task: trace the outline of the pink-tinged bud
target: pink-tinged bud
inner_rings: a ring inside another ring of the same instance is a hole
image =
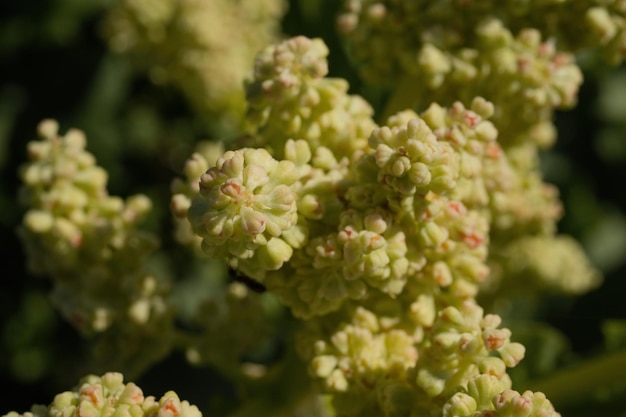
[[[505,344],[502,348],[498,349],[498,353],[508,368],[509,367],[514,367],[524,358],[525,354],[525,348],[522,344],[515,342]]]

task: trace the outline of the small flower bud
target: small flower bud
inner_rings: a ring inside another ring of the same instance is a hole
[[[337,358],[333,356],[327,355],[323,355],[321,356],[316,356],[311,363],[311,367],[313,374],[318,377],[325,378],[329,377],[335,369],[337,365]]]
[[[514,367],[524,358],[525,352],[525,348],[522,344],[515,342],[506,344],[501,348],[497,350],[500,356],[507,367]]]
[[[466,417],[473,416],[475,411],[477,410],[477,405],[475,400],[470,395],[463,393],[456,393],[447,401],[443,408],[443,417]]]

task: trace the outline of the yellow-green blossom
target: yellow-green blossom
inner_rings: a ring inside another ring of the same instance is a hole
[[[67,391],[56,395],[49,407],[41,406],[33,407],[32,413],[18,414],[14,412],[8,414],[3,417],[31,416],[64,417],[108,417],[112,416],[127,417],[148,417],[152,416],[167,417],[201,417],[202,415],[198,408],[186,401],[181,401],[175,391],[168,391],[158,400],[152,396],[145,396],[140,388],[132,382],[124,383],[122,373],[110,372],[101,376],[91,375],[82,378],[77,387],[71,391]]]
[[[582,81],[582,75],[571,54],[560,50],[560,40],[565,44],[575,32],[571,30],[564,38],[553,42],[549,32],[557,24],[569,25],[579,33],[584,31],[574,23],[585,19],[571,8],[570,2],[561,2],[561,14],[551,10],[545,15],[535,10],[544,5],[527,6],[526,20],[511,10],[517,9],[508,2],[475,1],[444,1],[440,2],[406,1],[349,0],[345,2],[344,11],[339,18],[339,29],[345,38],[349,53],[358,66],[361,75],[367,82],[387,85],[396,89],[394,99],[389,105],[392,112],[408,107],[423,108],[433,101],[449,106],[455,100],[467,102],[475,96],[481,96],[494,103],[496,108],[493,119],[501,132],[503,146],[528,140],[546,147],[555,141],[554,133],[549,127],[554,109],[571,107],[575,104],[578,89]],[[546,19],[539,27],[533,26],[533,20]],[[624,10],[616,11],[616,15],[625,16]],[[542,39],[543,29],[549,29]],[[590,0],[584,8],[591,8]]]
[[[450,417],[490,416],[499,417],[558,417],[562,415],[555,411],[553,406],[543,393],[539,392],[526,391],[522,393],[509,389],[501,390],[502,388],[492,376],[486,375],[480,375],[468,383],[467,389],[453,395],[443,407],[443,417]]]
[[[294,163],[287,161],[277,161],[265,150],[248,148],[235,151],[228,151],[218,160],[216,166],[209,169],[200,177],[199,194],[192,202],[188,214],[194,232],[203,238],[202,247],[207,254],[227,260],[232,267],[240,270],[253,278],[262,280],[266,271],[279,269],[292,256],[293,247],[302,243],[297,241],[286,242],[284,234],[296,226],[297,220],[296,194],[292,188],[298,178]]]
[[[345,80],[336,78],[327,78],[328,66],[327,62],[328,48],[321,39],[310,39],[300,35],[264,49],[256,58],[253,78],[247,81],[247,92],[248,108],[247,119],[251,125],[251,133],[254,137],[253,145],[267,148],[278,158],[282,158],[284,146],[288,139],[301,139],[306,141],[312,150],[322,146],[329,149],[337,160],[346,157],[351,157],[353,152],[365,148],[370,131],[376,126],[372,119],[373,109],[361,96],[347,95],[348,85]]]
[[[280,20],[286,10],[286,2],[282,0],[242,0],[234,2],[229,0],[182,0],[115,0],[103,24],[103,31],[111,50],[129,55],[140,69],[146,70],[153,81],[158,84],[171,84],[180,90],[200,116],[219,131],[231,134],[241,125],[245,111],[245,96],[243,84],[256,53],[269,43],[278,39],[280,31]]]
[[[151,207],[151,201],[144,195],[131,196],[125,200],[108,194],[106,172],[96,165],[94,156],[85,150],[86,138],[81,131],[72,128],[64,136],[58,135],[58,122],[44,119],[38,127],[41,140],[28,143],[29,162],[22,166],[21,175],[24,184],[20,195],[22,202],[27,208],[19,233],[27,253],[28,265],[33,272],[52,279],[52,300],[66,318],[84,334],[92,337],[98,358],[107,361],[117,361],[117,365],[136,372],[164,355],[171,348],[172,310],[165,296],[169,284],[165,280],[147,271],[143,262],[157,249],[158,242],[155,236],[139,229],[139,223]],[[133,348],[124,353],[118,352],[119,340],[125,340]],[[134,350],[151,345],[150,350],[138,360]]]

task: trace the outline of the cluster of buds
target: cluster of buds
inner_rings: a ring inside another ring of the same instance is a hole
[[[599,285],[601,278],[589,263],[587,258],[576,241],[569,236],[560,235],[555,238],[548,238],[541,236],[529,236],[514,240],[509,244],[493,252],[492,258],[498,266],[492,275],[493,281],[501,281],[507,292],[522,292],[539,288],[548,291],[575,295],[587,292],[591,286]]]
[[[234,380],[243,378],[257,379],[265,376],[267,370],[264,365],[247,362],[243,358],[259,349],[260,345],[271,339],[275,331],[271,316],[263,305],[262,295],[251,290],[242,283],[234,282],[226,286],[225,290],[216,294],[211,298],[204,300],[195,313],[192,323],[197,330],[193,335],[193,340],[188,341],[185,354],[188,362],[196,366],[209,365],[217,369]]]
[[[114,415],[121,417],[202,417],[201,413],[196,406],[191,404],[187,401],[181,401],[175,391],[168,391],[159,400],[153,396],[145,396],[140,388],[132,382],[124,383],[122,373],[110,372],[101,376],[91,375],[82,378],[77,387],[73,390],[57,394],[51,404],[47,406],[34,406],[31,411],[20,414],[16,412],[10,412],[2,417],[78,417],[105,417]]]
[[[372,121],[373,109],[362,97],[347,94],[349,85],[344,79],[326,78],[328,71],[327,57],[329,50],[321,39],[307,39],[303,37],[296,37],[287,42],[268,47],[258,54],[254,67],[253,79],[246,81],[248,108],[247,119],[252,126],[252,145],[266,147],[276,158],[283,158],[285,142],[289,139],[306,139],[311,149],[320,152],[319,147],[329,148],[336,159],[350,157],[355,150],[363,148],[371,131],[377,125]]]
[[[260,50],[274,38],[285,3],[281,0],[151,2],[118,0],[105,25],[112,48],[135,55],[156,81],[176,84],[203,116],[218,116],[224,126],[248,129],[228,151],[213,145],[198,149],[185,164],[184,177],[173,182],[171,206],[179,242],[226,264],[228,268],[278,298],[300,322],[295,347],[321,393],[329,394],[336,417],[428,415],[461,416],[559,416],[542,393],[514,392],[507,370],[522,361],[525,352],[496,314],[486,314],[477,301],[481,291],[523,286],[579,294],[598,284],[599,278],[574,240],[554,234],[561,209],[555,188],[542,181],[537,152],[555,142],[554,110],[573,106],[583,77],[571,53],[592,44],[613,61],[621,61],[626,41],[625,2],[584,0],[578,7],[589,30],[583,34],[567,25],[568,0],[505,2],[454,0],[436,2],[347,0],[338,25],[364,80],[396,89],[383,119],[375,122],[373,108],[361,97],[349,94],[347,80],[326,77],[328,49],[322,40],[298,36]],[[132,357],[135,372],[172,349],[175,329],[172,310],[166,299],[168,284],[147,271],[143,261],[157,249],[157,240],[137,227],[150,208],[149,198],[136,195],[125,200],[107,195],[106,174],[85,149],[85,136],[75,129],[60,137],[55,121],[45,120],[38,129],[43,140],[29,144],[30,162],[22,168],[22,200],[29,208],[20,231],[32,271],[53,278],[53,297],[60,310],[84,333],[101,337],[96,349],[122,360]],[[240,283],[224,285],[223,300],[211,299],[200,305],[192,320],[199,333],[180,338],[190,363],[212,364],[231,376],[240,371],[242,357],[272,332],[259,299]],[[200,417],[198,410],[169,392],[159,402],[113,373],[85,378],[77,390],[58,395],[49,407],[37,407],[23,417],[64,416]],[[251,57],[259,49],[253,72],[240,91]]]
[[[40,140],[30,142],[28,146],[29,161],[21,169],[23,184],[20,197],[23,204],[28,207],[19,231],[27,256],[29,269],[34,273],[47,276],[53,280],[52,298],[55,305],[70,322],[84,334],[95,337],[97,351],[104,355],[103,360],[129,365],[137,371],[167,353],[170,348],[170,339],[166,334],[171,328],[172,312],[165,296],[169,284],[146,269],[144,262],[158,247],[158,239],[150,233],[139,229],[138,225],[150,209],[151,201],[144,195],[131,196],[125,200],[108,194],[106,172],[97,165],[94,156],[85,150],[86,140],[84,133],[73,128],[63,136],[59,135],[57,121],[43,120],[39,126]],[[140,347],[149,343],[151,353],[140,360],[132,359]]]
[[[179,89],[201,117],[218,130],[231,131],[240,126],[245,110],[245,98],[241,87],[256,52],[277,39],[280,31],[280,19],[286,10],[286,2],[282,0],[248,0],[233,2],[229,0],[188,0],[184,1],[170,0],[149,1],[117,0],[110,9],[104,24],[104,34],[113,51],[131,56],[139,67],[147,71],[151,79],[158,84],[170,84]]]
[[[509,389],[502,390],[502,386],[495,377],[488,375],[480,375],[469,382],[466,389],[453,395],[443,408],[443,417],[468,417],[472,416],[491,417],[560,417],[559,413],[555,411],[553,406],[543,393],[539,392],[526,391],[522,394],[516,391]]]
[[[557,50],[552,38],[541,39],[545,33],[526,21],[530,26],[520,27],[509,21],[513,7],[508,3],[504,6],[494,2],[438,2],[432,5],[427,2],[401,1],[347,0],[338,21],[339,30],[343,35],[364,79],[370,82],[398,89],[397,102],[392,104],[396,111],[406,106],[425,107],[424,97],[448,105],[451,97],[466,102],[478,94],[495,104],[496,110],[493,119],[502,134],[501,143],[505,148],[521,142],[531,141],[541,146],[548,146],[556,140],[550,121],[555,108],[566,108],[574,106],[582,75],[571,53]]]
[[[459,101],[447,108],[434,104],[421,114],[408,110],[392,115],[382,127],[373,122],[369,107],[349,103],[365,103],[360,98],[348,95],[345,80],[325,79],[327,50],[321,40],[295,37],[260,52],[253,79],[248,82],[251,130],[244,147],[228,151],[196,179],[197,193],[187,195],[184,206],[191,229],[202,239],[200,249],[209,256],[226,260],[231,268],[263,285],[303,321],[296,348],[323,392],[331,394],[336,416],[434,413],[457,394],[482,378],[495,378],[491,391],[479,390],[477,395],[506,395],[512,384],[505,368],[515,366],[524,356],[524,347],[510,340],[511,334],[496,315],[485,315],[475,301],[481,285],[489,278],[490,225],[497,213],[496,200],[516,186],[516,172],[499,143],[497,129],[489,119],[497,112],[493,104],[480,97],[472,99],[468,109]],[[495,410],[495,402],[488,406],[477,401],[475,410]],[[537,413],[551,408],[549,401]]]
[[[483,97],[494,105],[489,118],[499,133],[478,165],[466,157],[466,166],[471,169],[482,165],[482,172],[476,172],[472,182],[458,185],[457,192],[464,190],[461,200],[468,206],[468,196],[473,196],[482,205],[487,199],[491,243],[490,262],[496,271],[505,270],[500,263],[522,264],[527,257],[523,253],[503,249],[529,244],[521,242],[530,237],[543,242],[543,257],[561,259],[578,259],[583,252],[578,243],[565,244],[555,236],[556,224],[563,213],[556,188],[544,182],[539,165],[539,150],[549,148],[556,140],[556,129],[553,123],[554,110],[575,106],[583,75],[572,54],[591,47],[615,64],[623,60],[626,41],[626,9],[623,2],[590,0],[576,3],[575,8],[571,0],[508,2],[452,0],[439,2],[367,0],[346,0],[337,21],[339,30],[363,79],[372,84],[383,85],[394,91],[386,113],[390,113],[406,108],[426,108],[431,100],[455,108],[451,99],[468,103],[475,96]],[[562,263],[556,274],[544,268],[536,268],[533,288],[569,289],[571,284],[554,282],[556,276],[567,277]],[[576,283],[577,292],[584,292],[598,284],[597,273],[583,259]]]
[[[209,169],[200,178],[199,197],[193,200],[188,214],[194,232],[203,238],[202,246],[209,256],[227,260],[232,268],[239,270],[252,278],[262,279],[263,271],[279,269],[292,255],[291,248],[299,246],[301,240],[295,231],[297,226],[296,197],[293,186],[297,179],[297,170],[291,161],[277,161],[264,149],[243,148],[239,150],[226,152],[217,162],[216,166]]]

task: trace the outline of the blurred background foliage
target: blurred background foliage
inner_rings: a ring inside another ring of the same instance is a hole
[[[49,403],[56,393],[70,388],[81,375],[90,372],[84,340],[54,310],[48,300],[49,282],[27,273],[23,251],[15,231],[23,212],[17,201],[19,165],[25,160],[25,144],[36,137],[35,127],[44,118],[57,118],[64,133],[71,126],[86,131],[89,149],[108,172],[110,194],[125,196],[140,192],[149,195],[156,204],[145,226],[162,237],[162,256],[155,259],[155,265],[178,277],[198,276],[198,267],[173,240],[169,205],[171,180],[180,174],[183,163],[199,140],[218,139],[219,134],[196,115],[180,92],[171,87],[154,85],[124,57],[110,52],[101,34],[103,17],[112,0],[3,0],[0,4],[0,241],[2,257],[0,296],[0,382],[5,388],[0,412],[27,411],[33,403]],[[527,345],[527,360],[512,372],[515,381],[527,381],[547,375],[555,369],[626,347],[626,87],[626,68],[599,68],[581,58],[585,79],[576,109],[557,113],[558,141],[555,147],[542,155],[542,166],[547,180],[559,187],[566,214],[559,224],[560,230],[580,240],[595,265],[604,273],[604,285],[578,298],[521,296],[512,300],[503,312],[506,324],[512,328],[515,339]],[[330,75],[348,79],[352,93],[363,95],[377,110],[385,97],[381,92],[362,85],[348,61],[335,32],[334,17],[342,2],[335,0],[292,0],[281,25],[285,36],[302,35],[323,38],[330,48]],[[217,371],[189,366],[181,355],[173,354],[135,381],[147,392],[158,395],[171,388],[207,413],[229,400],[230,393]],[[572,410],[562,411],[564,415],[626,415],[625,407],[616,400],[626,387],[606,388],[591,402]]]

